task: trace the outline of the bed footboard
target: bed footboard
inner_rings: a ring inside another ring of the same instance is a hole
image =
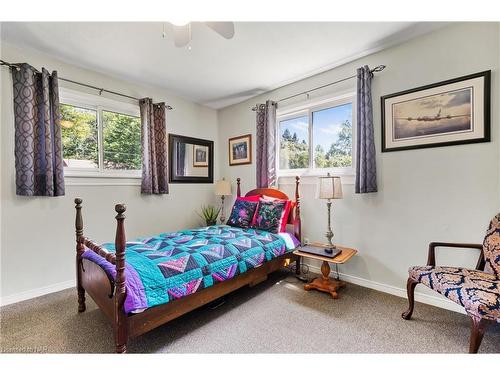
[[[76,216],[75,224],[76,232],[76,260],[78,303],[78,312],[84,312],[86,308],[85,301],[85,291],[89,294],[96,303],[111,320],[114,329],[116,353],[126,353],[128,320],[123,308],[126,296],[125,275],[125,254],[126,240],[124,223],[126,207],[123,203],[115,206],[117,224],[115,242],[115,253],[111,253],[83,235],[82,198],[75,198]],[[81,258],[86,248],[92,251],[115,266],[116,274],[114,279],[95,263]]]

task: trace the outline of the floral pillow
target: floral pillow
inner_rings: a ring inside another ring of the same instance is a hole
[[[286,226],[288,222],[288,219],[290,215],[290,211],[292,210],[294,206],[292,202],[293,201],[281,199],[263,195],[262,198],[263,199],[267,201],[274,202],[285,202],[285,208],[282,217],[280,221],[280,227],[279,232],[286,232]],[[255,224],[255,220],[254,218],[254,223],[252,224]]]
[[[240,199],[237,199],[234,204],[229,218],[227,222],[227,225],[238,227],[247,228],[249,227],[251,223],[255,213],[257,206],[259,202],[255,201],[248,201]]]
[[[278,233],[280,231],[284,213],[287,204],[286,201],[270,201],[262,199],[259,202],[258,210],[257,211],[255,221],[255,228],[267,231],[274,233]]]

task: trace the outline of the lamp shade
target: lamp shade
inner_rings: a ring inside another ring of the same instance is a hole
[[[320,199],[340,199],[343,197],[341,180],[339,176],[331,176],[328,172],[328,175],[324,177],[319,177],[317,197]]]
[[[224,180],[220,180],[215,183],[215,194],[219,196],[226,196],[231,195],[231,185],[229,181]]]

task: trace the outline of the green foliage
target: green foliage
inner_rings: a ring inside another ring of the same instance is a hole
[[[97,119],[97,113],[94,111],[61,104],[60,108],[61,116],[62,144],[63,148],[64,158],[69,159],[89,160],[93,162],[97,168],[98,162],[98,151],[97,146],[98,142]]]
[[[104,154],[104,167],[108,169],[126,169],[137,170],[141,169],[141,127],[139,118],[106,111],[103,111],[103,132]]]
[[[202,206],[201,209],[201,214],[198,214],[201,218],[205,220],[207,226],[216,224],[217,218],[221,210],[220,206],[218,209],[211,205],[206,205],[208,206]]]
[[[288,169],[307,168],[309,164],[309,157],[308,146],[305,140],[301,142],[298,141],[298,138],[295,132],[292,136],[287,128],[285,130],[281,138],[280,147],[280,169]]]
[[[104,169],[119,169],[136,170],[141,169],[141,128],[140,118],[102,110],[104,159]],[[89,160],[98,167],[98,145],[97,112],[68,105],[61,104],[61,118],[63,153],[64,159]]]
[[[322,146],[318,144],[314,150],[314,164],[315,168],[347,167],[352,165],[352,157],[351,153],[352,147],[352,126],[350,122],[346,120],[342,124],[336,141],[330,145],[329,151],[325,151]],[[305,140],[299,141],[296,133],[292,134],[286,128],[281,137],[280,148],[280,169],[288,169],[307,168],[309,165],[309,154],[307,142]]]

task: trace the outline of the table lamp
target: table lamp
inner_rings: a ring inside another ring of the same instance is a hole
[[[224,224],[226,219],[224,213],[224,202],[225,196],[230,196],[231,194],[231,185],[229,181],[226,181],[223,177],[223,179],[216,182],[215,185],[215,193],[216,195],[221,197],[221,213],[220,220],[221,224]]]
[[[326,235],[328,242],[325,252],[331,254],[336,247],[332,242],[332,239],[334,235],[331,228],[331,211],[332,199],[341,199],[343,195],[342,194],[342,188],[341,181],[340,177],[336,176],[331,176],[329,172],[326,177],[319,177],[318,190],[318,199],[327,199],[328,219],[328,223]]]

